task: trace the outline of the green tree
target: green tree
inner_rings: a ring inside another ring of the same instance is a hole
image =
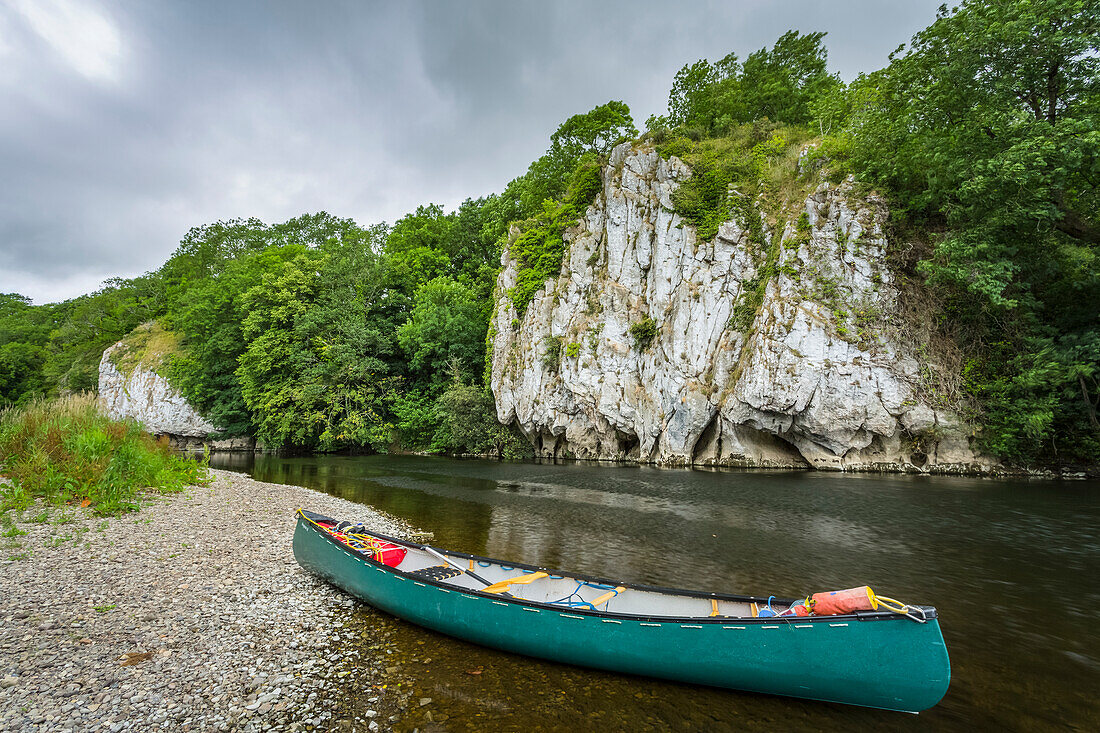
[[[258,437],[272,444],[331,450],[357,445],[382,450],[388,445],[392,428],[384,416],[395,385],[383,358],[390,347],[388,336],[371,327],[367,317],[369,304],[360,295],[350,301],[346,296],[355,283],[342,282],[333,274],[347,270],[334,264],[332,253],[307,252],[284,264],[278,271],[266,273],[260,283],[245,293],[242,332],[248,347],[240,356],[237,374],[244,400],[252,414]],[[364,279],[379,272],[375,270],[359,273]]]
[[[733,52],[714,64],[704,59],[682,67],[674,79],[668,102],[667,124],[693,129],[703,134],[720,134],[729,131],[733,126],[766,118],[774,122],[801,125],[813,119],[812,108],[817,99],[841,84],[838,78],[827,71],[827,51],[822,43],[825,32],[803,34],[790,30],[778,39],[771,49],[764,48],[749,55],[742,64]],[[661,122],[655,118],[646,125],[653,130]]]
[[[327,255],[325,285],[344,288],[337,296],[353,303],[365,288],[361,281],[351,286],[357,271],[369,272],[367,262],[374,263],[387,229],[383,226],[361,228],[353,221],[322,212],[303,215],[272,226],[254,219],[209,225],[192,229],[161,271],[170,293],[167,313],[169,326],[183,335],[183,351],[171,360],[168,377],[208,419],[231,435],[253,432],[252,413],[245,401],[237,372],[239,360],[250,345],[241,327],[248,314],[243,296],[262,281],[263,274],[280,271],[288,262],[302,256]]]
[[[496,417],[494,402],[491,395],[484,389],[456,378],[438,401],[440,424],[435,442],[449,451],[459,453],[486,453],[499,449],[501,427]]]
[[[164,282],[169,298],[173,299],[193,284],[216,276],[226,265],[247,253],[261,250],[270,244],[268,227],[257,219],[253,218],[246,220],[239,219],[194,227],[186,233],[179,246],[158,272]]]
[[[417,291],[415,305],[409,319],[398,331],[398,341],[409,359],[409,368],[418,383],[437,393],[448,382],[448,368],[470,377],[480,374],[488,323],[484,311],[469,288],[449,278],[443,277],[428,282]]]
[[[414,389],[395,396],[391,406],[396,419],[396,427],[400,437],[401,447],[406,450],[425,451],[435,450],[435,438],[440,425],[440,419],[435,398],[429,393]]]
[[[264,273],[279,270],[288,262],[309,251],[304,245],[295,244],[250,251],[218,265],[219,277],[194,281],[188,289],[182,290],[175,306],[169,313],[169,326],[183,335],[183,352],[172,359],[169,365],[169,378],[204,416],[229,435],[250,434],[253,430],[251,414],[245,402],[237,375],[239,359],[249,345],[241,326],[248,313],[244,299],[244,294],[261,282]]]
[[[570,172],[583,153],[593,153],[597,155],[607,155],[614,145],[623,140],[636,136],[638,132],[634,125],[629,108],[624,102],[612,100],[585,113],[574,115],[561,124],[551,137],[551,150],[561,152],[573,163],[564,167]]]
[[[815,101],[841,82],[827,71],[827,51],[822,42],[825,32],[802,34],[792,30],[780,37],[771,49],[762,49],[750,55],[744,62],[739,85],[739,93],[732,102],[734,120],[745,122],[766,117],[770,120],[787,124],[805,124],[813,119],[811,109]]]
[[[47,347],[50,331],[53,326],[53,306],[35,307],[29,298],[15,293],[0,294],[0,406],[24,403],[47,392],[49,388],[43,369],[48,355]]]
[[[970,329],[967,339],[976,355],[970,371],[972,392],[986,409],[985,444],[1005,457],[1100,457],[1100,432],[1094,422],[1097,387],[1093,379],[1100,364],[1095,337],[1100,324],[1100,269],[1096,265],[1100,212],[1100,3],[1095,0],[969,0],[952,9],[942,8],[933,24],[915,36],[907,51],[895,54],[888,68],[861,81],[863,94],[853,109],[854,161],[866,179],[891,191],[913,220],[948,225],[920,270],[954,299],[953,315]]]
[[[621,101],[611,101],[586,112],[572,116],[560,125],[551,136],[551,143],[546,153],[531,164],[524,175],[510,182],[502,194],[488,201],[485,216],[486,225],[496,234],[498,246],[507,233],[510,223],[527,219],[540,214],[546,200],[559,200],[564,196],[577,167],[587,155],[596,159],[607,154],[614,145],[637,134],[628,106]]]
[[[740,65],[735,54],[731,53],[713,65],[705,59],[683,67],[675,75],[668,99],[668,122],[672,125],[694,126],[709,131],[723,115],[729,115],[730,99],[736,95]]]
[[[433,444],[436,450],[443,450],[453,453],[495,454],[503,458],[529,458],[533,456],[531,445],[514,426],[502,426],[497,418],[495,403],[492,394],[485,389],[464,381],[455,369],[452,382],[438,400],[435,408],[437,423]]]

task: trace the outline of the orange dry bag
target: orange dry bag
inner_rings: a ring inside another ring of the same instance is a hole
[[[874,610],[877,605],[873,592],[867,585],[855,588],[844,590],[817,593],[812,596],[813,612],[818,615],[836,615],[849,613],[860,610]]]

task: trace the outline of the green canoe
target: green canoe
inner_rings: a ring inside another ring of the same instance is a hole
[[[829,616],[754,616],[767,598],[678,590],[623,583],[453,552],[372,533],[362,527],[300,510],[292,547],[300,565],[372,606],[422,626],[472,642],[520,654],[601,669],[733,689],[916,713],[938,704],[948,689],[951,668],[934,607],[910,606],[908,616],[884,610]],[[796,601],[772,601],[771,609],[781,613]]]

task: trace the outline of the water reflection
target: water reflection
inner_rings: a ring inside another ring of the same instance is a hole
[[[467,720],[508,729],[565,729],[583,720],[611,725],[628,718],[654,730],[695,728],[724,729],[863,722],[897,728],[973,729],[996,726],[1020,731],[1086,726],[1100,717],[1094,691],[1100,688],[1100,541],[1095,530],[1100,514],[1099,484],[934,477],[841,475],[804,472],[699,471],[607,466],[515,464],[401,456],[281,458],[248,456],[234,467],[215,454],[214,465],[248,471],[261,480],[302,484],[379,508],[435,533],[437,544],[471,552],[642,583],[788,596],[867,583],[885,595],[938,605],[953,665],[953,684],[943,704],[917,718],[674,685],[580,670],[494,653],[395,622],[398,636],[413,649],[431,648],[432,664],[409,677],[432,698],[449,700],[445,729],[464,729]],[[546,690],[568,690],[568,699],[546,700]],[[474,664],[486,667],[485,675],[466,674]]]

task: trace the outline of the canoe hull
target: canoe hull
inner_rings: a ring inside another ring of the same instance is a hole
[[[520,654],[594,668],[740,690],[911,712],[932,708],[946,693],[950,675],[949,660],[936,618],[920,624],[901,617],[861,621],[852,617],[774,621],[770,619],[628,619],[514,602],[443,587],[374,563],[345,548],[299,517],[292,547],[300,565],[372,606],[419,625],[478,644]]]

